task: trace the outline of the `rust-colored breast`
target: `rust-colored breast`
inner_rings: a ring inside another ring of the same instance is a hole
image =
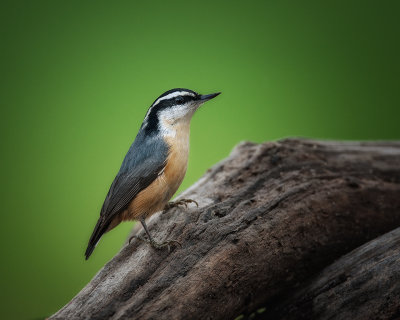
[[[154,213],[162,210],[177,190],[182,182],[186,172],[188,159],[189,147],[189,123],[183,123],[174,127],[176,134],[165,138],[170,148],[169,155],[167,159],[167,163],[163,171],[155,181],[149,185],[146,189],[142,191],[132,200],[127,209],[121,215],[121,220],[137,220],[143,216],[147,217]]]

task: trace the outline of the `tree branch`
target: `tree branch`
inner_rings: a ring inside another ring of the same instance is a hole
[[[197,200],[200,208],[174,208],[163,214],[156,214],[149,219],[148,226],[157,240],[176,239],[183,244],[182,248],[157,251],[146,244],[135,240],[130,245],[126,244],[120,251],[71,302],[49,319],[233,319],[241,314],[247,315],[261,307],[278,305],[294,290],[302,288],[324,268],[340,257],[369,240],[400,226],[400,142],[359,143],[326,142],[298,139],[291,139],[273,143],[258,144],[244,143],[237,146],[229,157],[213,167],[196,183],[179,197]],[[131,233],[143,235],[143,230],[137,225]]]

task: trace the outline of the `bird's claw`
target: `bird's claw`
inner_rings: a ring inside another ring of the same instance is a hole
[[[165,247],[167,247],[169,253],[171,250],[171,246],[175,246],[179,245],[179,247],[182,247],[182,245],[179,241],[175,240],[171,240],[165,241],[161,243],[159,243],[153,240],[154,241],[150,241],[150,245],[155,249],[159,250]]]
[[[130,236],[129,243],[130,244],[132,239],[135,238],[143,242],[145,242],[149,244],[155,249],[159,250],[165,247],[167,247],[169,252],[170,252],[171,246],[176,245],[174,246],[179,245],[181,248],[182,246],[181,242],[180,242],[176,240],[171,240],[165,241],[160,243],[153,240],[149,240],[142,237],[142,236],[135,235],[131,237]]]
[[[173,201],[175,202],[170,202],[166,205],[164,210],[169,210],[169,209],[183,205],[184,205],[186,209],[188,208],[188,204],[190,203],[194,203],[198,208],[198,204],[197,201],[190,199],[180,199],[182,200]]]
[[[150,241],[142,237],[137,235],[133,235],[133,236],[129,238],[128,243],[130,244],[132,240],[132,239],[136,238],[137,239],[144,242],[148,242]]]

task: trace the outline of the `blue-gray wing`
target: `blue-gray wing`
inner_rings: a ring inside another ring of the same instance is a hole
[[[115,178],[105,199],[100,215],[103,216],[111,217],[125,209],[138,193],[150,185],[158,176],[165,166],[165,161],[157,161],[157,159],[148,159],[143,163],[127,171],[119,172]]]
[[[128,205],[137,194],[151,184],[158,176],[165,166],[168,153],[168,147],[162,138],[150,137],[143,136],[140,132],[126,155],[119,171],[112,184],[104,202],[100,215],[108,217],[113,216],[128,206]]]
[[[93,251],[95,246],[101,237],[107,230],[110,224],[117,214],[124,210],[137,195],[139,193],[151,184],[159,175],[165,167],[168,154],[168,147],[162,139],[144,137],[139,133],[129,150],[125,158],[117,175],[112,183],[101,210],[99,219],[92,234],[85,254],[87,259]]]

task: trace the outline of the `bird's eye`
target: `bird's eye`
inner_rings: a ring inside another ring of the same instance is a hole
[[[183,97],[179,96],[177,97],[175,98],[177,99],[175,99],[177,103],[182,104],[184,101]]]

